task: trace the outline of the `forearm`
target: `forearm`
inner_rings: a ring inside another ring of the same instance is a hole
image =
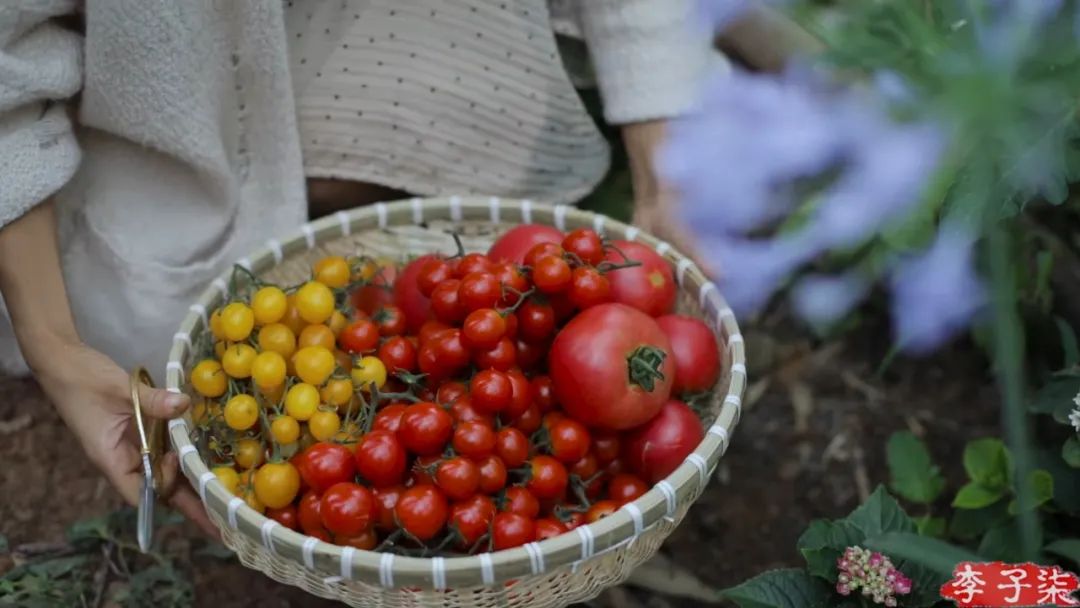
[[[769,72],[780,72],[793,56],[818,54],[825,48],[823,43],[785,15],[771,8],[753,3],[746,12],[726,28],[717,42],[718,46],[726,52],[736,56],[754,69]]]
[[[0,228],[0,290],[10,314],[18,342],[29,365],[36,373],[44,363],[45,354],[52,349],[79,341],[68,300],[60,263],[57,244],[55,214],[51,201],[37,206],[17,220]]]
[[[665,190],[656,170],[656,155],[665,136],[667,120],[654,120],[627,124],[622,127],[622,136],[627,155],[637,205],[653,205]]]

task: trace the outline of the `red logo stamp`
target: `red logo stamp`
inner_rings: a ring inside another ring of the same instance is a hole
[[[942,598],[953,600],[959,608],[982,608],[1060,606],[1080,606],[1080,601],[1072,595],[1080,586],[1080,580],[1077,575],[1055,566],[1040,566],[1032,564],[1008,564],[1001,562],[984,563],[962,562],[954,568],[952,579],[940,588]]]

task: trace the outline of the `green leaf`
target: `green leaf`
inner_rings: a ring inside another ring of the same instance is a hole
[[[1029,410],[1035,413],[1048,414],[1061,424],[1068,424],[1068,415],[1075,405],[1073,400],[1080,391],[1080,377],[1071,373],[1062,373],[1057,375],[1048,383],[1040,389],[1029,406]]]
[[[1080,440],[1075,436],[1074,436],[1067,439],[1062,446],[1061,454],[1064,461],[1070,466],[1074,468],[1080,468]]]
[[[722,591],[720,596],[735,603],[742,608],[824,608],[829,605],[832,590],[828,584],[809,575],[806,571],[799,569],[770,570],[736,586]]]
[[[1019,562],[1024,561],[1019,526],[1017,520],[1013,519],[1003,525],[990,529],[983,537],[978,549],[978,553],[987,560],[992,561]],[[1041,538],[1037,540],[1037,546],[1042,544]]]
[[[1039,469],[1031,471],[1028,478],[1029,480],[1030,491],[1033,502],[1031,508],[1037,508],[1049,501],[1053,498],[1054,488],[1054,480],[1052,475],[1048,471]],[[1015,499],[1009,503],[1009,514],[1015,514],[1019,512],[1019,507]]]
[[[847,547],[857,545],[864,540],[865,535],[855,526],[843,521],[814,520],[797,541],[797,547],[806,561],[809,573],[813,575],[830,581],[835,580],[837,573],[836,560]]]
[[[990,505],[1001,499],[1005,494],[1005,490],[1003,487],[994,489],[988,488],[978,482],[972,481],[961,488],[957,493],[951,505],[961,509],[979,509]]]
[[[988,489],[1004,489],[1008,486],[1009,472],[1009,457],[1007,449],[1002,441],[996,438],[983,438],[968,442],[964,449],[963,460],[964,468],[971,480],[976,482]]]
[[[1080,516],[1080,483],[1077,483],[1077,470],[1069,466],[1061,457],[1060,449],[1051,444],[1047,444],[1039,447],[1034,454],[1033,468],[1043,469],[1051,473],[1054,479],[1054,489],[1053,504],[1065,511]]]
[[[922,566],[946,578],[950,576],[955,565],[963,561],[980,561],[979,557],[966,549],[940,540],[909,533],[888,533],[866,540],[866,546],[874,550],[887,554],[892,557],[908,561]]]
[[[9,542],[6,536],[0,533],[0,553],[7,553],[9,550]]]
[[[946,522],[945,518],[926,515],[914,518],[919,535],[937,538],[941,538],[945,536],[946,528]]]
[[[953,511],[949,525],[949,533],[952,538],[969,541],[980,537],[991,528],[1001,524],[1008,520],[1007,505],[1004,501],[999,501],[990,506],[979,509],[957,509]]]
[[[854,526],[866,537],[876,536],[886,532],[916,532],[915,524],[895,500],[882,486],[878,486],[865,503],[860,506],[842,521]]]
[[[911,433],[904,431],[895,433],[890,437],[887,447],[887,459],[891,477],[890,486],[893,491],[909,501],[920,504],[929,504],[934,502],[944,489],[945,482],[938,467],[934,465],[924,442]]]
[[[1077,336],[1071,325],[1061,317],[1055,316],[1054,320],[1060,336],[1064,360],[1064,367],[1073,367],[1080,363],[1080,344],[1078,344]]]
[[[1063,539],[1052,542],[1044,547],[1045,551],[1055,554],[1070,560],[1076,564],[1080,564],[1080,539],[1071,538],[1073,539]]]

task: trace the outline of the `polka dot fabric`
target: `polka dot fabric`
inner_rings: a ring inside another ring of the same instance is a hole
[[[558,53],[546,0],[294,0],[286,3],[286,24],[306,175],[365,181],[429,196],[461,191],[571,203],[588,193],[607,171],[609,148],[573,87]]]

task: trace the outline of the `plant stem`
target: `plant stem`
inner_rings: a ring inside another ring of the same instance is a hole
[[[989,229],[988,250],[993,288],[992,299],[993,327],[996,366],[1003,397],[1002,420],[1006,442],[1012,454],[1016,470],[1016,491],[1019,510],[1018,518],[1022,556],[1026,560],[1036,559],[1038,551],[1039,523],[1037,510],[1032,507],[1033,501],[1029,479],[1032,463],[1030,433],[1024,405],[1023,338],[1020,320],[1016,305],[1018,295],[1014,270],[1011,257],[1012,239],[1000,224]]]

